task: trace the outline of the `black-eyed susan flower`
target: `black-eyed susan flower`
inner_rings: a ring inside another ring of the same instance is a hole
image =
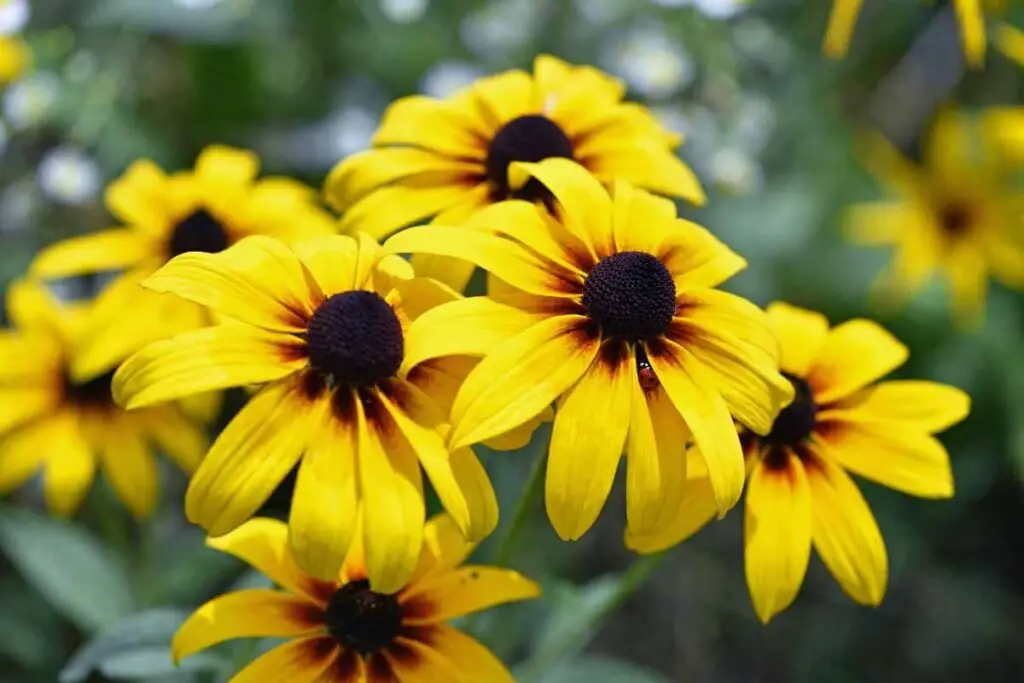
[[[91,309],[82,306],[64,307],[39,285],[23,282],[12,285],[8,292],[8,312],[14,328],[0,333],[0,493],[7,494],[41,471],[45,498],[52,513],[63,516],[74,514],[90,488],[99,467],[110,487],[136,517],[148,516],[158,499],[159,477],[154,449],[162,450],[188,473],[195,469],[208,446],[201,423],[212,416],[202,407],[170,404],[128,414],[115,405],[111,391],[111,373],[83,381],[74,380],[70,372],[81,341],[95,324]]]
[[[909,161],[879,135],[868,140],[864,157],[870,171],[899,198],[893,200],[854,205],[847,214],[848,231],[854,240],[863,244],[892,244],[896,250],[890,269],[879,282],[886,297],[899,300],[920,289],[935,272],[942,272],[948,280],[953,308],[962,319],[974,318],[984,307],[989,273],[1010,286],[1024,289],[1024,241],[1021,234],[1021,208],[1024,203],[1024,194],[1015,189],[1004,160],[984,130],[974,128],[964,114],[944,112],[937,118],[927,142],[922,165]]]
[[[215,598],[198,609],[173,637],[172,652],[176,661],[222,642],[240,638],[282,638],[288,641],[267,652],[230,679],[230,683],[266,683],[271,680],[297,683],[514,683],[514,679],[499,659],[482,644],[447,624],[450,620],[500,605],[539,597],[540,587],[514,571],[486,566],[462,565],[473,549],[449,517],[441,515],[430,520],[423,531],[425,541],[413,575],[392,594],[378,592],[371,588],[361,547],[355,544],[340,572],[326,581],[303,574],[291,557],[285,524],[271,519],[253,519],[229,535],[208,541],[210,546],[240,558],[275,581],[283,590],[258,589],[234,592]]]
[[[894,489],[923,498],[947,498],[953,495],[953,479],[947,451],[933,435],[962,420],[969,413],[969,396],[955,387],[927,381],[899,380],[876,382],[906,361],[908,349],[876,323],[864,319],[851,320],[830,329],[825,316],[777,302],[768,308],[768,315],[781,344],[781,368],[795,389],[795,400],[780,413],[767,436],[743,436],[750,471],[745,504],[745,565],[747,582],[757,616],[765,623],[793,602],[803,582],[812,546],[848,596],[860,604],[877,605],[883,600],[888,578],[887,552],[876,521],[849,472]],[[654,552],[682,541],[712,519],[715,512],[710,482],[696,453],[690,453],[689,483],[684,509],[665,533],[627,536],[627,544],[640,552]]]
[[[108,322],[97,326],[95,336],[85,341],[72,373],[80,379],[110,369],[113,365],[148,342],[208,324],[208,315],[202,308],[174,297],[158,294],[139,287],[139,283],[175,256],[190,252],[217,253],[249,235],[268,235],[290,241],[332,232],[332,219],[318,206],[315,191],[295,181],[278,177],[257,178],[260,162],[253,152],[213,145],[200,154],[192,171],[166,174],[151,161],[137,161],[107,189],[105,199],[109,209],[125,226],[62,241],[41,252],[31,267],[31,275],[41,278],[59,278],[95,272],[124,271],[98,298],[97,315]]]
[[[539,183],[510,184],[508,170],[511,162],[537,162],[547,158],[566,158],[578,161],[608,186],[617,177],[645,189],[702,204],[706,198],[695,175],[673,152],[683,138],[664,129],[643,106],[623,102],[625,84],[590,67],[573,66],[544,54],[536,59],[533,74],[515,69],[483,79],[444,102],[419,95],[397,100],[386,112],[371,149],[344,160],[334,169],[326,183],[326,199],[343,214],[342,230],[363,230],[379,240],[402,228],[431,217],[440,225],[459,225],[479,209],[502,199],[544,199]],[[421,256],[415,262],[419,274],[439,278],[461,291],[473,268],[446,260],[430,261]]]
[[[275,239],[254,235],[217,254],[193,253],[178,256],[143,283],[154,292],[171,293],[210,308],[232,320],[151,344],[128,360],[114,376],[114,398],[131,409],[193,394],[235,386],[264,385],[217,439],[193,477],[186,495],[186,515],[216,537],[234,530],[258,510],[282,479],[300,463],[290,516],[291,544],[297,560],[305,570],[323,579],[335,576],[356,533],[356,517],[364,516],[367,566],[375,590],[394,593],[409,579],[419,557],[425,513],[421,466],[443,503],[469,539],[478,540],[495,528],[498,512],[494,493],[483,468],[469,447],[448,451],[443,436],[448,416],[405,373],[406,348],[418,344],[408,325],[424,311],[455,296],[433,280],[413,279],[410,263],[397,256],[382,256],[376,242],[362,234],[358,238],[333,236],[297,243],[294,251]]]
[[[958,21],[961,40],[965,57],[969,64],[976,67],[983,65],[988,39],[986,20],[986,13],[1000,14],[1006,10],[1006,0],[951,0]],[[835,58],[842,57],[847,52],[858,16],[862,8],[863,0],[834,0],[824,42],[824,51],[827,56]]]
[[[557,402],[546,477],[547,510],[557,532],[565,539],[577,539],[590,528],[606,501],[623,451],[627,458],[627,510],[629,527],[635,531],[659,529],[674,517],[685,482],[685,446],[692,439],[702,446],[722,514],[738,500],[744,481],[743,458],[732,417],[761,433],[767,433],[778,410],[791,396],[791,388],[777,370],[777,345],[760,310],[745,300],[713,288],[745,266],[745,262],[701,227],[677,218],[673,203],[618,182],[611,194],[581,166],[561,158],[535,164],[517,164],[511,169],[514,180],[543,183],[554,196],[554,218],[536,204],[513,200],[485,209],[465,227],[423,226],[404,231],[388,240],[387,251],[435,254],[468,260],[500,279],[489,297],[473,297],[436,307],[413,323],[417,341],[406,350],[411,364],[455,354],[485,355],[460,388],[452,409],[451,447],[461,448],[517,428]]]

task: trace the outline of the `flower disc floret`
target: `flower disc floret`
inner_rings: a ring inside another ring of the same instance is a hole
[[[190,252],[217,253],[227,248],[229,241],[228,235],[222,223],[205,209],[200,208],[187,216],[176,225],[171,235],[169,246],[169,252],[171,257]]]
[[[339,644],[362,654],[372,654],[390,645],[401,631],[403,616],[401,606],[395,596],[373,592],[367,579],[344,584],[334,593],[326,609],[325,620],[328,631]]]
[[[401,365],[404,351],[404,342],[400,322],[389,304],[376,293],[365,291],[350,291],[332,296],[319,306],[310,320],[307,330],[310,366],[337,383],[358,386],[372,385],[395,374]]]
[[[495,198],[502,199],[510,197],[525,199],[536,199],[544,194],[544,187],[533,179],[517,191],[513,191],[508,184],[508,167],[513,162],[535,162],[554,157],[573,159],[573,143],[562,129],[550,119],[542,115],[525,115],[512,120],[499,130],[489,145],[486,161],[486,173],[495,189]]]
[[[671,321],[676,309],[676,289],[670,272],[657,258],[645,252],[626,251],[608,256],[595,265],[585,281],[582,301],[592,319],[599,325],[603,333],[613,337],[631,340],[649,339],[664,333]]]

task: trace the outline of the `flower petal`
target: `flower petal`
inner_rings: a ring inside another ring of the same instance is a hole
[[[632,388],[636,384],[635,357],[632,348],[620,342],[608,342],[583,376],[566,394],[560,402],[556,411],[547,465],[545,496],[548,515],[556,532],[564,540],[577,540],[590,529],[603,508],[614,481],[630,425]]]
[[[637,187],[661,194],[681,198],[696,206],[703,206],[708,200],[697,176],[691,168],[671,151],[657,144],[643,141],[630,140],[613,145],[604,145],[593,150],[591,155],[584,159],[585,165],[600,179],[621,178]]]
[[[859,603],[875,606],[881,603],[885,593],[888,575],[888,561],[884,542],[874,517],[858,488],[845,472],[826,458],[819,457],[806,465],[814,509],[812,537],[815,548],[830,571],[840,584],[846,594]]]
[[[208,307],[223,315],[266,329],[289,332],[303,332],[310,317],[325,296],[296,254],[282,243],[269,237],[250,236],[219,253],[188,253],[177,256],[143,283],[150,290],[173,294]]]
[[[567,279],[578,278],[581,284],[585,276],[584,269],[591,266],[586,254],[573,244],[575,236],[566,227],[556,220],[551,220],[542,206],[522,200],[509,200],[497,203],[480,210],[466,223],[465,227],[504,235],[521,243],[548,261],[561,272],[560,276]]]
[[[333,585],[316,581],[300,570],[292,557],[289,545],[289,531],[287,525],[280,520],[265,518],[255,518],[246,522],[233,531],[223,536],[207,539],[207,545],[212,548],[235,556],[266,576],[285,589],[319,603],[330,597],[334,590]]]
[[[360,274],[356,272],[359,261],[359,244],[353,237],[345,235],[334,235],[304,240],[295,244],[293,249],[316,281],[325,297],[358,288],[356,281],[360,279]],[[362,273],[364,281],[366,273]]]
[[[204,429],[187,417],[177,404],[169,406],[162,406],[137,417],[144,420],[144,428],[147,435],[156,444],[157,448],[170,458],[187,474],[193,473],[209,448],[209,441]]]
[[[686,459],[687,481],[685,485],[679,507],[674,518],[665,526],[648,534],[638,534],[627,528],[625,543],[628,548],[642,554],[654,553],[681,543],[702,529],[717,516],[717,504],[701,454],[694,446],[687,450]]]
[[[909,355],[907,348],[892,335],[875,322],[863,319],[854,319],[838,325],[830,331],[812,368],[807,380],[819,405],[840,399],[876,380],[903,364]]]
[[[461,159],[483,161],[486,153],[486,143],[479,134],[474,123],[467,114],[449,102],[443,102],[423,96],[408,96],[393,102],[384,113],[380,126],[373,139],[374,146],[393,145],[408,145],[428,149],[441,154]]]
[[[715,382],[700,362],[686,349],[670,341],[664,341],[652,349],[649,344],[647,354],[658,379],[689,428],[708,468],[709,478],[714,490],[720,518],[735,505],[742,492],[745,476],[744,460],[736,430],[726,400],[714,388]]]
[[[780,365],[782,370],[797,377],[805,377],[815,362],[827,338],[829,326],[828,321],[822,314],[800,308],[781,302],[773,302],[766,310],[768,321],[779,342],[780,352]]]
[[[107,188],[104,198],[107,206],[113,214],[134,228],[138,228],[155,236],[170,237],[166,234],[169,227],[171,210],[169,203],[168,178],[158,166],[149,160],[139,160],[131,164],[123,175],[111,183]]]
[[[209,145],[198,155],[195,165],[195,173],[202,183],[215,186],[220,192],[233,190],[252,182],[258,173],[260,162],[258,156],[251,151],[219,145]]]
[[[745,268],[748,262],[733,251],[705,228],[695,223],[681,219],[677,219],[662,241],[657,255],[672,274],[678,295],[693,290],[717,286]]]
[[[797,456],[787,451],[784,464],[772,462],[771,467],[763,461],[754,466],[746,497],[744,520],[744,533],[746,578],[755,610],[763,624],[792,604],[802,584],[808,567],[811,548],[812,511],[811,494],[804,468]]]
[[[390,238],[383,247],[387,253],[425,253],[458,258],[471,262],[493,273],[508,283],[526,292],[543,296],[564,297],[578,292],[580,285],[560,278],[558,271],[553,270],[523,247],[510,240],[478,230],[452,227],[422,226],[405,230]]]
[[[449,572],[438,572],[428,576],[400,596],[404,610],[408,615],[404,623],[413,626],[444,623],[458,617],[481,611],[495,606],[539,597],[542,593],[539,586],[515,571],[487,566],[465,566]]]
[[[130,268],[143,261],[154,257],[159,258],[160,245],[153,244],[140,233],[126,229],[113,229],[86,235],[69,238],[42,250],[33,261],[29,272],[35,278],[60,278],[89,273],[118,270]]]
[[[159,479],[156,460],[131,419],[115,419],[107,421],[103,428],[103,442],[99,454],[106,479],[120,500],[124,502],[134,517],[141,519],[147,517],[152,513],[158,497]]]
[[[55,418],[45,417],[34,421],[20,428],[0,440],[0,494],[6,495],[25,483],[38,472],[45,462],[50,445],[50,438],[56,421],[63,419],[59,416]]]
[[[462,564],[475,548],[477,543],[469,542],[449,514],[444,513],[433,516],[425,525],[423,545],[418,565],[410,581],[410,585],[414,585],[431,573],[449,571]]]
[[[172,656],[176,662],[222,642],[239,638],[266,637],[283,638],[294,637],[322,628],[323,618],[316,606],[301,598],[274,590],[254,589],[228,593],[206,603],[195,611],[179,628],[172,640]]]
[[[472,297],[453,301],[431,309],[414,320],[405,335],[405,367],[412,368],[425,361],[436,358],[457,355],[484,356],[503,342],[519,334],[539,320],[538,316],[484,297]]]
[[[43,476],[43,485],[46,502],[52,514],[62,517],[70,516],[79,508],[93,482],[96,469],[96,457],[82,430],[77,415],[67,412],[47,421],[49,428]]]
[[[326,581],[336,579],[356,532],[359,499],[357,479],[358,427],[355,421],[331,411],[326,417],[324,424],[315,426],[307,452],[302,459],[292,501],[289,523],[292,554],[300,568],[317,578]]]
[[[286,681],[290,683],[322,683],[322,677],[337,657],[338,648],[334,641],[325,637],[311,637],[290,642],[279,646],[260,656],[232,678],[229,683],[265,683],[269,681]],[[351,679],[343,682],[350,683]],[[332,683],[337,681],[328,679]]]
[[[818,415],[820,421],[847,421],[859,423],[899,423],[900,427],[910,428],[930,433],[942,431],[963,420],[969,413],[971,400],[969,394],[956,387],[929,381],[915,380],[891,380],[866,388],[829,407]]]
[[[954,0],[953,4],[957,16],[964,53],[968,64],[973,67],[980,67],[983,63],[987,45],[987,30],[981,2],[977,0]]]
[[[300,376],[267,385],[257,393],[222,432],[192,478],[186,494],[185,506],[188,519],[206,529],[214,537],[225,534],[235,529],[254,514],[296,464],[307,446],[312,427],[320,419],[325,402],[312,402],[308,397]]]
[[[450,626],[443,624],[438,624],[423,630],[418,636],[423,643],[450,663],[461,676],[458,680],[471,681],[486,681],[486,683],[515,683],[514,678],[499,658],[480,642]]]
[[[613,206],[613,227],[616,251],[639,251],[657,256],[661,254],[662,243],[669,237],[668,230],[676,228],[677,213],[675,205],[672,201],[638,189],[621,179],[616,179],[612,185]]]
[[[185,333],[150,345],[126,361],[115,374],[112,386],[114,399],[120,405],[132,409],[177,399],[190,395],[226,388],[274,381],[295,373],[307,365],[304,343],[296,337],[235,324],[228,324]]]
[[[57,388],[43,387],[35,388],[0,388],[0,434],[4,434],[14,429],[27,424],[35,419],[51,413],[61,403],[61,396]]]
[[[366,196],[346,211],[340,222],[340,229],[346,233],[363,232],[380,241],[403,228],[419,223],[459,204],[473,188],[474,180],[431,187],[410,187],[399,185],[380,188]]]
[[[862,0],[834,0],[824,41],[823,50],[827,57],[838,58],[847,53],[855,24],[861,9]]]
[[[374,413],[367,415],[362,401],[354,401],[359,421],[359,479],[363,501],[365,529],[363,540],[368,577],[374,592],[393,593],[403,588],[415,569],[421,549],[425,512],[420,466],[415,452],[403,437],[393,419],[383,406],[374,406]]]
[[[559,316],[542,321],[522,332],[495,349],[468,376],[456,399],[452,412],[454,428],[449,438],[453,450],[482,441],[514,429],[540,413],[577,381],[585,372],[598,353],[599,341],[589,336],[582,327],[588,322],[584,316]]]

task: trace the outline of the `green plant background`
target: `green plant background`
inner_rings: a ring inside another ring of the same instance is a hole
[[[913,348],[902,374],[950,382],[971,392],[971,417],[944,436],[953,458],[958,493],[953,501],[919,501],[864,483],[887,542],[892,570],[887,600],[878,610],[857,607],[844,597],[816,559],[797,603],[765,628],[753,616],[743,579],[740,511],[673,551],[649,582],[615,611],[618,578],[633,560],[620,544],[624,515],[620,489],[593,531],[576,545],[559,544],[537,505],[513,564],[545,583],[543,602],[494,610],[469,625],[516,669],[523,683],[805,682],[1024,681],[1024,359],[1021,296],[994,285],[984,324],[973,330],[952,325],[939,284],[898,313],[872,308],[871,284],[887,255],[843,244],[838,221],[844,205],[881,192],[855,162],[852,134],[861,126],[878,125],[912,152],[934,103],[952,100],[970,107],[1018,103],[1023,82],[1019,67],[992,53],[985,71],[963,73],[951,11],[945,2],[868,1],[850,56],[839,63],[823,61],[818,47],[829,3],[807,0],[764,0],[725,20],[707,16],[691,3],[638,0],[433,0],[416,22],[394,21],[376,0],[37,0],[26,34],[54,100],[24,122],[10,122],[0,165],[0,284],[18,275],[39,247],[62,237],[107,227],[111,221],[97,196],[70,203],[41,187],[39,163],[56,148],[71,145],[92,159],[104,183],[137,157],[151,157],[168,168],[185,168],[208,142],[255,147],[269,171],[293,174],[317,186],[344,150],[359,146],[388,100],[417,91],[436,64],[454,60],[487,72],[528,65],[539,51],[612,69],[628,63],[627,37],[650,46],[658,35],[671,50],[683,50],[693,75],[654,102],[658,113],[683,125],[689,139],[683,151],[711,191],[707,209],[680,208],[683,214],[708,226],[752,264],[728,286],[763,305],[777,299],[824,311],[834,322],[856,316],[876,317]],[[0,682],[218,681],[266,644],[225,645],[175,671],[168,660],[167,639],[188,609],[220,591],[262,581],[232,559],[203,548],[201,532],[184,524],[181,506],[185,478],[167,466],[160,512],[142,525],[131,522],[109,492],[99,485],[78,517],[68,524],[47,519],[32,486],[0,504]],[[508,517],[547,434],[543,430],[524,453],[483,453]],[[288,492],[282,489],[267,511],[286,510]],[[491,38],[495,25],[515,34],[515,41]],[[494,554],[493,540],[479,550],[482,560]]]

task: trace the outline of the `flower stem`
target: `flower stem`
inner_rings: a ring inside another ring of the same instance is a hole
[[[547,448],[541,448],[533,463],[528,479],[517,502],[507,531],[497,551],[495,565],[504,567],[508,567],[512,557],[518,546],[522,536],[527,529],[531,512],[540,496],[544,480],[544,476]]]

